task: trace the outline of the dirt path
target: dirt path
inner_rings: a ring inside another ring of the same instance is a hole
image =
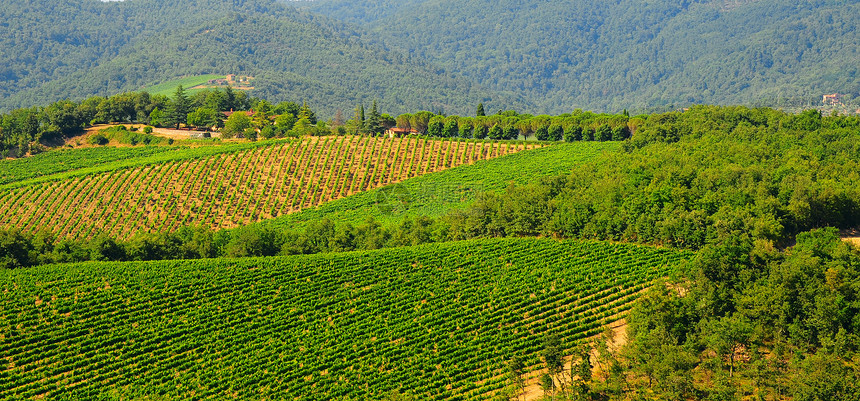
[[[851,244],[859,248],[860,248],[860,228],[854,228],[852,229],[846,229],[840,231],[840,236],[842,240]]]

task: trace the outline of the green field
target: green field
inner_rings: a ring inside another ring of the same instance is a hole
[[[486,399],[507,385],[501,371],[507,359],[518,354],[530,364],[538,364],[541,340],[548,331],[559,335],[568,349],[618,317],[653,279],[669,274],[690,253],[649,247],[585,241],[559,241],[544,239],[491,239],[375,251],[293,257],[138,263],[92,263],[0,271],[0,399],[43,397],[53,399],[131,398],[157,394],[170,399],[238,398],[245,399],[378,399],[395,388],[427,399]]]
[[[459,167],[410,179],[403,182],[323,204],[317,207],[263,222],[278,228],[291,228],[302,227],[308,222],[327,217],[333,221],[357,224],[372,216],[382,223],[398,223],[404,219],[419,216],[436,217],[464,207],[476,198],[477,194],[483,191],[501,191],[512,183],[524,184],[545,178],[567,173],[575,166],[595,159],[602,154],[620,149],[620,142],[577,142],[572,143],[559,143],[545,147]]]
[[[186,77],[169,81],[159,84],[141,88],[141,91],[145,91],[153,95],[159,95],[172,96],[178,86],[181,85],[186,89],[199,85],[204,84],[213,79],[225,79],[224,75],[209,74],[205,75]],[[188,93],[192,93],[195,91],[191,91]]]

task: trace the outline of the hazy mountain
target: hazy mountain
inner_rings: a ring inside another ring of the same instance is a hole
[[[326,115],[342,108],[348,117],[356,103],[377,99],[384,111],[395,113],[425,109],[462,113],[471,112],[479,101],[494,101],[523,107],[527,103],[512,96],[496,95],[480,89],[469,81],[450,77],[438,67],[365,43],[353,30],[334,20],[294,9],[269,0],[228,1],[218,0],[130,0],[114,3],[103,3],[97,0],[71,0],[62,6],[31,7],[11,3],[0,6],[3,21],[10,35],[1,35],[4,48],[0,76],[2,91],[1,109],[39,104],[68,97],[77,98],[96,94],[105,95],[132,90],[184,76],[209,73],[254,75],[256,89],[252,94],[273,100],[306,101]]]
[[[812,0],[799,3],[786,0],[733,1],[717,0],[616,0],[611,2],[523,0],[321,0],[317,1],[235,0],[130,0],[104,3],[98,0],[39,0],[35,6],[24,0],[6,0],[0,7],[0,109],[41,104],[60,99],[133,90],[185,76],[208,73],[256,75],[254,95],[280,100],[307,101],[326,115],[340,108],[348,115],[356,103],[378,99],[384,111],[395,113],[425,109],[463,114],[473,112],[477,102],[484,102],[490,110],[514,108],[535,113],[559,113],[581,108],[603,111],[686,105],[692,103],[737,103],[775,106],[816,104],[823,93],[846,93],[859,98],[860,2],[840,0]]]
[[[714,0],[619,0],[611,1],[465,0],[385,1],[327,0],[295,3],[310,10],[358,24],[368,31],[367,40],[435,62],[492,89],[513,90],[530,98],[544,111],[561,112],[576,107],[616,110],[669,104],[710,103],[744,103],[778,105],[820,101],[820,94],[837,92],[855,95],[860,91],[858,64],[860,5],[855,1],[817,0],[801,2],[782,0],[738,1]],[[385,20],[367,15],[381,9]]]

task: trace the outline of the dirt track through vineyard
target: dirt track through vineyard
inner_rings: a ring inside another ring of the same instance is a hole
[[[0,213],[0,226],[15,226],[31,232],[47,227],[61,238],[91,237],[99,233],[125,238],[139,232],[171,231],[185,225],[202,225],[217,229],[231,228],[316,206],[322,203],[424,174],[539,147],[539,144],[511,144],[474,141],[438,140],[419,138],[375,138],[350,136],[305,138],[292,142],[191,160],[120,170],[7,190],[0,194],[6,205]]]

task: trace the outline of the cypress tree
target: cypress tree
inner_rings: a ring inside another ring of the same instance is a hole
[[[483,103],[479,103],[479,104],[477,107],[476,116],[481,117],[481,116],[485,116],[485,112]]]

